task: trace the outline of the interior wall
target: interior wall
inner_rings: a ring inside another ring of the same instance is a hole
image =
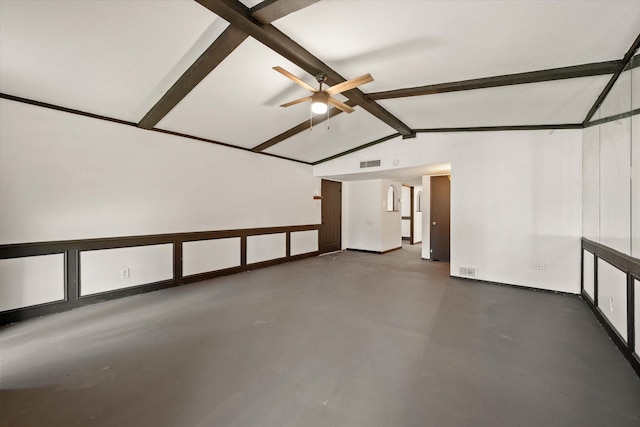
[[[599,110],[592,120],[593,125],[585,129],[583,135],[584,154],[583,161],[583,203],[585,207],[583,218],[584,237],[640,259],[640,160],[640,116],[630,114],[640,103],[640,67],[623,72],[604,101]]]
[[[640,106],[640,66],[623,72],[583,133],[583,221],[584,237],[640,260],[640,117],[637,113]],[[618,332],[623,339],[627,339],[627,296],[626,276],[624,272],[602,260],[598,260],[598,294],[597,305],[601,312]],[[640,319],[635,315],[635,331],[640,327]],[[592,277],[593,273],[585,265],[585,275]],[[592,291],[585,285],[585,289],[590,296]],[[632,64],[638,64],[637,55]]]
[[[380,251],[384,252],[402,247],[402,215],[401,211],[403,204],[409,204],[411,200],[403,198],[402,187],[401,183],[388,180],[381,180],[381,187],[380,196],[383,200],[387,193],[387,189],[392,185],[396,189],[397,205],[398,209],[393,211],[389,211],[385,208],[381,211],[380,247]]]
[[[402,238],[410,238],[411,232],[411,219],[404,219],[406,217],[411,217],[411,188],[403,185],[401,187],[401,201],[402,199],[401,208],[401,214],[402,218],[401,222],[402,230]]]
[[[402,243],[401,228],[401,211],[387,211],[387,196],[389,186],[394,185],[396,189],[397,206],[401,206],[400,189],[400,184],[389,180],[368,180],[364,181],[357,181],[343,182],[343,248],[380,252],[401,247]]]
[[[0,244],[228,229],[314,224],[320,223],[320,207],[314,203],[313,196],[320,188],[320,180],[311,175],[311,166],[210,144],[2,99],[0,106]]]
[[[414,244],[422,242],[422,222],[423,220],[422,201],[424,194],[419,197],[419,193],[423,191],[423,186],[415,186],[414,189]]]
[[[0,103],[0,244],[12,244],[195,232],[320,224],[321,207],[312,199],[320,190],[320,179],[313,177],[311,166],[207,143],[2,99]],[[173,248],[164,244],[162,253],[156,253],[152,245],[113,250],[81,252],[80,275],[82,296],[173,279]],[[30,257],[2,260],[0,266],[3,285],[0,289],[0,300],[10,302],[1,306],[0,311],[22,308],[60,300],[64,294],[64,274],[58,253],[55,266],[42,268],[40,260],[54,257]],[[184,267],[187,275],[222,269],[238,264],[226,254],[221,255],[216,246],[186,243],[184,250]],[[285,233],[268,237],[250,236],[247,240],[247,263],[285,258]],[[294,236],[292,250],[297,254],[316,251],[318,246]],[[45,281],[37,269],[50,272]],[[12,286],[4,286],[6,278]],[[239,250],[232,256],[239,259]]]
[[[383,159],[382,164],[392,165],[391,160],[397,159],[400,167],[412,167],[451,162],[451,275],[458,276],[461,267],[476,267],[477,279],[575,293],[580,293],[580,267],[582,152],[580,130],[435,133],[420,133],[415,139],[404,140],[397,138],[315,166],[314,174],[318,176],[340,175],[358,172],[360,160],[372,158]],[[427,215],[423,215],[423,258],[428,258],[429,227]],[[428,200],[428,182],[423,181],[423,199]]]

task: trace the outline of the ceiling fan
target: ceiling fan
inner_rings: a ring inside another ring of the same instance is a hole
[[[374,80],[370,74],[366,74],[346,81],[327,88],[323,90],[323,85],[327,78],[323,72],[315,76],[320,88],[316,90],[305,82],[281,67],[277,66],[272,68],[312,93],[312,95],[305,97],[280,105],[282,107],[287,107],[301,103],[311,99],[312,102],[311,109],[314,114],[323,114],[327,112],[329,104],[347,113],[351,113],[355,110],[348,105],[330,96],[338,94],[370,82]]]

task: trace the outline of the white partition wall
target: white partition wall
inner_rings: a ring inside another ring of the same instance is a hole
[[[255,236],[247,236],[247,262],[248,264],[271,260],[286,257],[286,233],[278,233],[276,234],[270,234]]]
[[[623,339],[627,341],[627,278],[625,273],[603,260],[598,260],[598,305],[602,312],[615,328]]]
[[[291,232],[290,237],[290,256],[298,255],[318,251],[318,230],[307,230],[309,231]]]
[[[80,259],[81,268],[80,281],[81,296],[83,296],[168,280],[173,279],[173,247],[169,244],[86,251],[81,252]]]
[[[595,118],[583,132],[583,237],[636,258],[640,257],[640,116],[634,113],[640,104],[640,67],[623,72],[604,101]]]
[[[59,254],[36,256],[0,260],[0,311],[11,310],[50,302],[59,301],[65,299],[64,254]]]
[[[158,289],[215,276],[212,272],[248,270],[247,264],[268,260],[288,261],[285,233],[319,229],[321,205],[312,199],[320,187],[320,179],[313,176],[312,166],[195,140],[9,100],[0,99],[0,243],[5,251],[0,262],[0,315],[5,320],[7,311],[51,303],[62,310],[88,303],[139,291]],[[293,237],[292,250],[300,255],[315,253],[309,233]],[[262,234],[268,229],[278,230],[277,241],[262,245],[260,237],[249,237],[242,251],[239,242],[247,236]],[[7,246],[29,245],[28,256]],[[70,279],[67,286],[74,289],[65,299],[65,273]],[[45,307],[36,316],[57,310]]]
[[[225,239],[217,239],[185,242],[183,245],[183,274],[185,276],[215,271],[233,267],[240,266],[241,262],[241,255],[240,238],[229,238]]]
[[[594,269],[594,260],[595,258],[593,254],[583,249],[583,283],[584,289],[588,295],[592,300],[595,300],[594,288],[595,284]]]

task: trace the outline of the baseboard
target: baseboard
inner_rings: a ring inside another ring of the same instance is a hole
[[[228,230],[122,237],[0,245],[0,259],[8,259],[53,254],[64,254],[64,299],[7,310],[0,312],[0,326],[28,319],[70,310],[92,304],[120,298],[159,290],[246,271],[262,268],[319,255],[319,251],[295,255],[291,255],[290,233],[312,230],[320,230],[320,224]],[[157,244],[173,244],[173,275],[171,279],[82,296],[80,253],[89,250],[139,247]],[[191,275],[183,276],[182,249],[184,243],[200,240],[216,239],[234,237],[240,239],[240,266]],[[286,234],[286,256],[280,258],[254,263],[247,263],[247,237],[275,233]]]
[[[367,250],[363,249],[348,248],[345,250],[350,251],[359,252],[377,254],[384,254],[398,250],[402,249],[402,246],[382,251]]]
[[[585,291],[582,291],[582,298],[593,313],[610,338],[629,362],[639,377],[640,377],[640,360],[636,354],[629,348],[624,340],[619,333],[609,321],[601,310],[594,305],[593,301]]]
[[[511,287],[531,291],[557,294],[567,296],[576,297],[580,297],[580,294],[576,293],[567,292],[547,289],[539,288],[523,285],[512,284],[500,282],[490,281],[459,276],[454,275],[450,275],[450,277],[463,280],[483,283],[488,284]]]

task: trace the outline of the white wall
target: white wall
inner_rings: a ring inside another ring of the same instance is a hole
[[[401,215],[402,215],[400,211],[389,212],[384,208],[381,213],[380,246],[380,251],[382,252],[398,248],[402,246]],[[388,187],[393,185],[396,189],[396,194],[400,199],[400,208],[405,204],[410,203],[410,199],[402,199],[402,187],[401,183],[388,180],[381,180],[381,185],[380,196],[383,201]]]
[[[64,254],[59,254],[0,260],[0,311],[10,310],[45,303],[63,300],[65,296],[64,287]]]
[[[343,182],[343,248],[355,249],[381,252],[396,248],[401,246],[401,213],[397,211],[387,212],[387,192],[390,185],[394,185],[398,191],[399,196],[400,184],[387,180],[368,180],[362,181]]]
[[[241,239],[239,238],[229,238],[205,240],[185,242],[182,249],[183,261],[183,276],[192,275],[234,267],[241,265]]]
[[[202,142],[6,100],[0,100],[0,244],[37,242],[200,231],[315,224],[320,223],[321,206],[312,199],[320,190],[320,180],[314,177],[310,166]],[[81,278],[83,295],[102,292],[171,278],[173,274],[171,245],[163,245],[160,254],[151,247],[81,253]],[[5,260],[0,263],[2,310],[58,300],[64,297],[63,281],[56,267],[39,268],[40,256],[16,260]],[[234,266],[237,261],[218,257],[215,249],[191,242],[185,244],[185,275]],[[275,242],[253,238],[248,239],[247,252],[248,262],[284,257],[284,234]],[[294,239],[297,249],[304,252],[310,243]],[[50,280],[42,280],[40,272],[54,270]],[[120,271],[130,267],[131,276],[122,280]]]
[[[314,191],[320,188],[320,180],[313,177],[309,166],[220,146],[0,99],[0,244],[212,230],[311,224],[320,223],[320,208],[313,200]]]
[[[414,189],[414,243],[418,243],[422,242],[422,222],[423,218],[422,205],[418,203],[418,193],[423,191],[423,186],[415,186]],[[423,193],[422,197],[423,199],[424,195]]]
[[[451,163],[451,273],[456,276],[460,266],[477,267],[478,279],[576,293],[580,291],[581,184],[582,164],[581,144],[582,134],[580,130],[549,131],[469,132],[438,134],[419,134],[415,139],[405,140],[398,138],[316,166],[313,173],[319,176],[331,176],[358,172],[358,163],[361,158],[381,158],[384,164],[392,164],[383,159],[397,159],[405,168],[440,163]],[[425,220],[427,216],[423,214],[423,249],[429,237]],[[546,270],[533,270],[534,261],[546,264]],[[427,185],[423,180],[423,197],[428,201]]]
[[[173,249],[171,244],[154,245],[113,249],[84,251],[80,252],[80,295],[83,296],[168,280],[173,279]]]
[[[603,260],[598,259],[598,305],[601,310],[618,332],[625,342],[627,341],[627,299],[626,274],[610,264]]]
[[[640,259],[640,115],[630,116],[587,128],[583,132],[584,153],[583,158],[583,202],[584,208],[583,223],[584,237]],[[597,113],[596,118],[605,119],[615,115],[628,112],[640,106],[640,72],[638,67],[630,71],[623,72]]]
[[[410,187],[401,186],[401,201],[402,199],[401,208],[401,217],[411,217],[411,207],[410,198],[411,191]],[[403,238],[409,238],[411,234],[411,219],[402,219],[401,226],[401,234]]]

